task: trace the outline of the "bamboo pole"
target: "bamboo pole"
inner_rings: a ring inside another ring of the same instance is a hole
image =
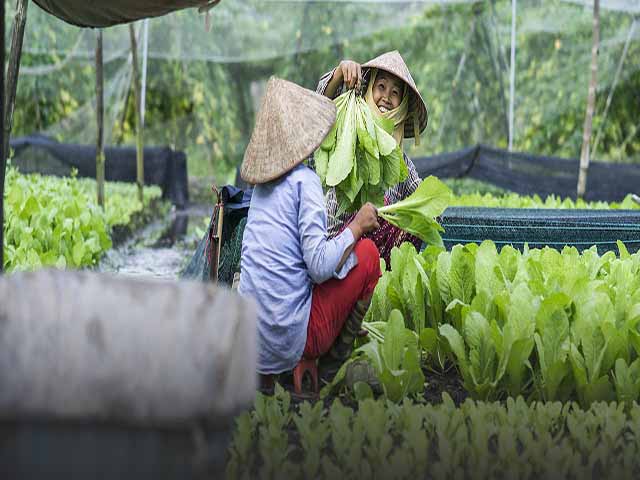
[[[142,68],[141,93],[141,124],[143,128],[145,124],[146,104],[147,75],[148,59],[148,47],[149,25],[149,20],[148,18],[144,20],[143,29],[143,48]]]
[[[96,162],[97,202],[104,210],[104,193],[105,171],[104,136],[104,102],[103,87],[104,83],[103,66],[103,38],[102,29],[97,30],[97,38],[95,58],[96,64],[96,103],[97,125]]]
[[[0,100],[0,132],[4,131],[4,112],[5,96],[4,92],[5,82],[5,72],[4,68],[5,58],[5,0],[0,0],[0,65],[2,65],[0,76],[0,94],[2,97]],[[0,276],[4,270],[4,186],[5,180],[6,158],[4,146],[4,141],[0,145]]]
[[[136,147],[137,169],[137,174],[138,196],[141,203],[143,202],[144,174],[143,130],[141,103],[141,95],[140,74],[138,66],[137,44],[134,26],[130,22],[129,27],[132,55],[134,93],[136,108]]]
[[[593,36],[591,62],[590,70],[591,74],[588,92],[587,105],[583,130],[583,139],[580,160],[579,176],[577,186],[577,197],[581,198],[585,195],[590,156],[590,142],[592,130],[592,123],[595,106],[595,101],[597,82],[598,59],[599,39],[599,0],[594,0],[593,21]]]
[[[9,152],[9,143],[12,126],[20,63],[27,14],[28,0],[17,0],[16,12],[12,27],[12,37],[8,64],[5,107],[4,139],[3,137],[4,151],[8,157]]]

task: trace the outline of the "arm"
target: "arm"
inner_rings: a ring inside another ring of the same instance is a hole
[[[367,204],[363,205],[354,218],[352,222],[348,225],[347,229],[351,231],[355,241],[348,247],[339,263],[337,270],[341,269],[358,240],[365,234],[379,228],[380,226],[377,219],[377,210],[374,205],[368,202]]]
[[[321,79],[316,91],[330,98],[334,98],[342,85],[349,89],[360,86],[362,82],[362,70],[360,64],[349,60],[344,60],[331,72],[326,74]]]
[[[354,265],[355,260],[348,263],[350,254],[356,242],[363,234],[377,226],[377,216],[372,205],[367,208],[363,207],[349,227],[334,239],[328,240],[326,228],[326,215],[321,186],[319,180],[316,176],[313,182],[298,183],[300,201],[298,215],[298,227],[303,257],[311,278],[316,283],[321,283],[333,277],[343,278]]]

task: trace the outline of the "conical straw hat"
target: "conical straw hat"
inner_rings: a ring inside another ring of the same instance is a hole
[[[413,112],[418,115],[419,129],[420,134],[426,128],[428,119],[428,114],[426,105],[406,65],[399,52],[397,50],[385,53],[373,59],[362,65],[363,68],[377,68],[393,74],[405,82],[415,94],[410,97],[409,108],[409,112]],[[410,121],[405,122],[405,137],[410,138],[414,137],[414,132],[413,119],[409,118]]]
[[[268,182],[277,178],[288,172],[307,158],[318,148],[336,120],[336,106],[330,99],[288,81],[272,77],[268,82],[265,94],[258,112],[254,129],[241,166],[241,178],[251,184],[259,184]]]

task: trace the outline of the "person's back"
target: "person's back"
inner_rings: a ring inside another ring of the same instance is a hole
[[[288,174],[275,181],[255,186],[243,240],[239,293],[245,294],[250,292],[259,304],[259,317],[258,328],[261,345],[259,365],[272,365],[274,371],[284,370],[292,362],[297,362],[302,354],[307,327],[312,288],[312,282],[303,255],[298,225],[300,213],[301,190],[306,189],[306,194],[317,194],[322,203],[322,191],[319,179],[313,171],[304,165],[299,165]]]

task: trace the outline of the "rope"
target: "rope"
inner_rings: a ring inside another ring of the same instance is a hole
[[[631,39],[633,36],[637,21],[635,17],[629,29],[629,30],[620,60],[619,60],[613,83],[610,90],[607,98],[603,115],[603,119],[598,129],[595,139],[593,149],[593,156],[595,159],[601,135],[607,120],[609,110],[614,93],[627,55]]]

